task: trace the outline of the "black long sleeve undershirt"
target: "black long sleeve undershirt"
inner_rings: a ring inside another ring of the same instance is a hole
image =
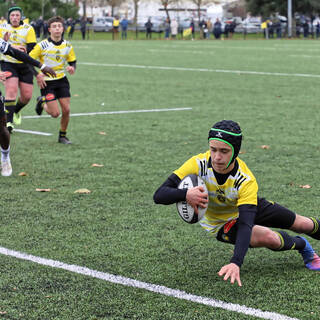
[[[27,53],[29,54],[32,50],[36,44],[37,43],[27,43]]]
[[[236,240],[233,256],[229,262],[237,264],[240,268],[245,256],[249,248],[252,230],[257,211],[257,206],[253,205],[246,204],[238,206],[239,213],[238,224],[238,228]]]
[[[187,189],[177,189],[178,186],[181,180],[176,174],[171,174],[163,184],[158,188],[154,194],[153,198],[155,203],[157,204],[161,204],[168,205],[176,203],[180,201],[185,201],[186,197]]]
[[[75,68],[73,69],[76,69],[76,60],[74,61],[68,62],[69,65]]]
[[[14,48],[11,46],[9,46],[7,51],[4,54],[8,55],[18,60],[32,65],[33,66],[40,68],[41,67],[41,63],[38,61],[32,58],[27,54],[26,53]]]

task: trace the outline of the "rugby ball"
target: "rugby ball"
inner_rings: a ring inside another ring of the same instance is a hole
[[[181,218],[186,222],[192,224],[199,222],[203,217],[207,209],[208,208],[204,208],[198,207],[198,210],[199,214],[195,214],[193,207],[185,201],[181,201],[176,204],[177,206],[177,210]],[[199,186],[202,186],[204,190],[204,193],[209,193],[204,181],[197,175],[193,174],[192,174],[183,178],[178,186],[178,189],[188,189]]]

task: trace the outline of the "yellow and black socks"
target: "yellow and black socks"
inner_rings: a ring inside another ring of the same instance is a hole
[[[17,113],[19,113],[26,104],[21,102],[19,98],[17,102],[18,103],[16,103],[14,112]]]
[[[312,217],[309,218],[313,221],[314,225],[314,227],[313,231],[308,234],[311,237],[315,239],[320,240],[320,220]]]
[[[8,100],[6,99],[4,103],[5,108],[7,117],[7,122],[13,123],[13,115],[15,111],[16,101],[14,100]]]
[[[60,130],[59,133],[59,138],[64,137],[66,137],[67,132],[65,131]]]
[[[271,249],[274,251],[278,251],[297,250],[301,250],[305,248],[306,243],[304,239],[298,236],[290,236],[287,232],[283,231],[278,231],[280,232],[275,232],[277,233],[279,237],[281,242],[281,246],[277,249]]]

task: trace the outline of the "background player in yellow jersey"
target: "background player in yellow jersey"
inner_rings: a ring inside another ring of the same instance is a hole
[[[7,113],[7,125],[9,132],[13,132],[14,124],[21,124],[21,109],[29,102],[32,97],[33,85],[33,72],[29,65],[9,56],[4,55],[2,58],[1,69],[2,71],[11,73],[5,82],[5,106]],[[8,41],[11,46],[15,48],[28,53],[32,50],[36,43],[36,39],[34,30],[32,26],[22,21],[22,8],[15,6],[8,9],[8,22],[0,25],[1,37],[3,37],[6,32],[11,33]],[[20,92],[20,96],[16,102],[19,90]]]
[[[207,231],[216,236],[217,240],[235,245],[233,255],[229,263],[222,267],[218,273],[225,280],[230,279],[231,283],[237,282],[241,287],[240,269],[249,246],[254,247],[265,247],[275,251],[298,250],[302,257],[305,265],[308,269],[320,271],[320,259],[306,239],[300,236],[290,236],[286,231],[274,231],[269,228],[289,229],[298,233],[304,233],[320,241],[319,219],[305,217],[297,214],[279,205],[258,197],[258,185],[254,176],[246,165],[238,156],[241,147],[242,135],[240,127],[236,122],[229,120],[223,120],[213,125],[209,132],[208,138],[209,142],[209,150],[193,157],[188,160],[178,169],[173,172],[154,194],[154,202],[161,204],[170,204],[186,200],[198,213],[198,206],[208,208],[204,217],[199,223]],[[197,174],[204,180],[208,189],[208,194],[203,193],[203,187],[197,187],[187,190],[176,189],[182,178],[190,174]]]
[[[41,90],[41,96],[37,100],[36,111],[38,115],[42,114],[43,109],[54,118],[58,117],[60,114],[58,100],[60,105],[62,114],[60,124],[60,128],[58,142],[64,144],[71,144],[71,141],[66,137],[70,114],[70,85],[65,73],[65,69],[71,75],[75,74],[76,64],[76,57],[71,43],[63,39],[62,37],[64,29],[64,20],[60,17],[54,17],[48,20],[48,28],[50,37],[38,43],[30,53],[30,56],[35,59],[39,59],[43,63],[55,70],[56,74],[56,78],[46,77],[41,72],[37,76],[37,82]]]
[[[1,176],[10,176],[12,173],[12,168],[10,158],[10,135],[6,125],[6,114],[4,104],[4,99],[0,91],[0,140],[1,162]],[[9,39],[9,35],[7,32],[4,36],[4,39],[0,38],[0,53],[6,56],[8,55],[16,59],[37,67],[41,69],[44,73],[50,75],[55,76],[55,72],[50,68],[42,64],[38,61],[33,59],[28,55],[24,52],[17,49],[11,46],[7,41]],[[8,76],[11,76],[6,72],[0,72],[0,81],[5,83]]]

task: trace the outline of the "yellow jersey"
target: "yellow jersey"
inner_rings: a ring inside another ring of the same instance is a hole
[[[0,24],[0,35],[3,40],[3,38],[5,33],[8,32],[10,33],[10,38],[9,36],[8,43],[11,45],[17,45],[24,46],[27,50],[27,44],[32,43],[36,43],[36,38],[34,28],[30,25],[25,23],[21,24],[17,27],[13,27],[10,23],[4,23]],[[24,63],[20,61],[19,61],[12,57],[11,56],[3,55],[2,60],[6,62],[17,63]]]
[[[42,41],[35,45],[34,49],[28,54],[33,58],[50,67],[56,72],[56,78],[50,77],[45,76],[45,81],[48,81],[60,79],[66,76],[65,71],[65,66],[68,62],[72,62],[76,61],[76,56],[73,48],[70,42],[66,40],[62,40],[57,43],[53,42],[50,38]]]
[[[238,168],[234,176],[230,174],[226,181],[221,185],[218,184],[216,177],[211,164],[210,152],[209,150],[205,153],[198,154],[187,161],[178,169],[173,172],[181,179],[190,174],[195,174],[201,177],[204,181],[208,189],[209,202],[208,203],[208,208],[204,217],[199,223],[206,230],[214,234],[226,223],[231,220],[238,218],[239,214],[238,210],[238,206],[245,204],[257,205],[257,201],[258,185],[254,176],[245,163],[245,162],[238,158],[236,160],[238,164]]]

